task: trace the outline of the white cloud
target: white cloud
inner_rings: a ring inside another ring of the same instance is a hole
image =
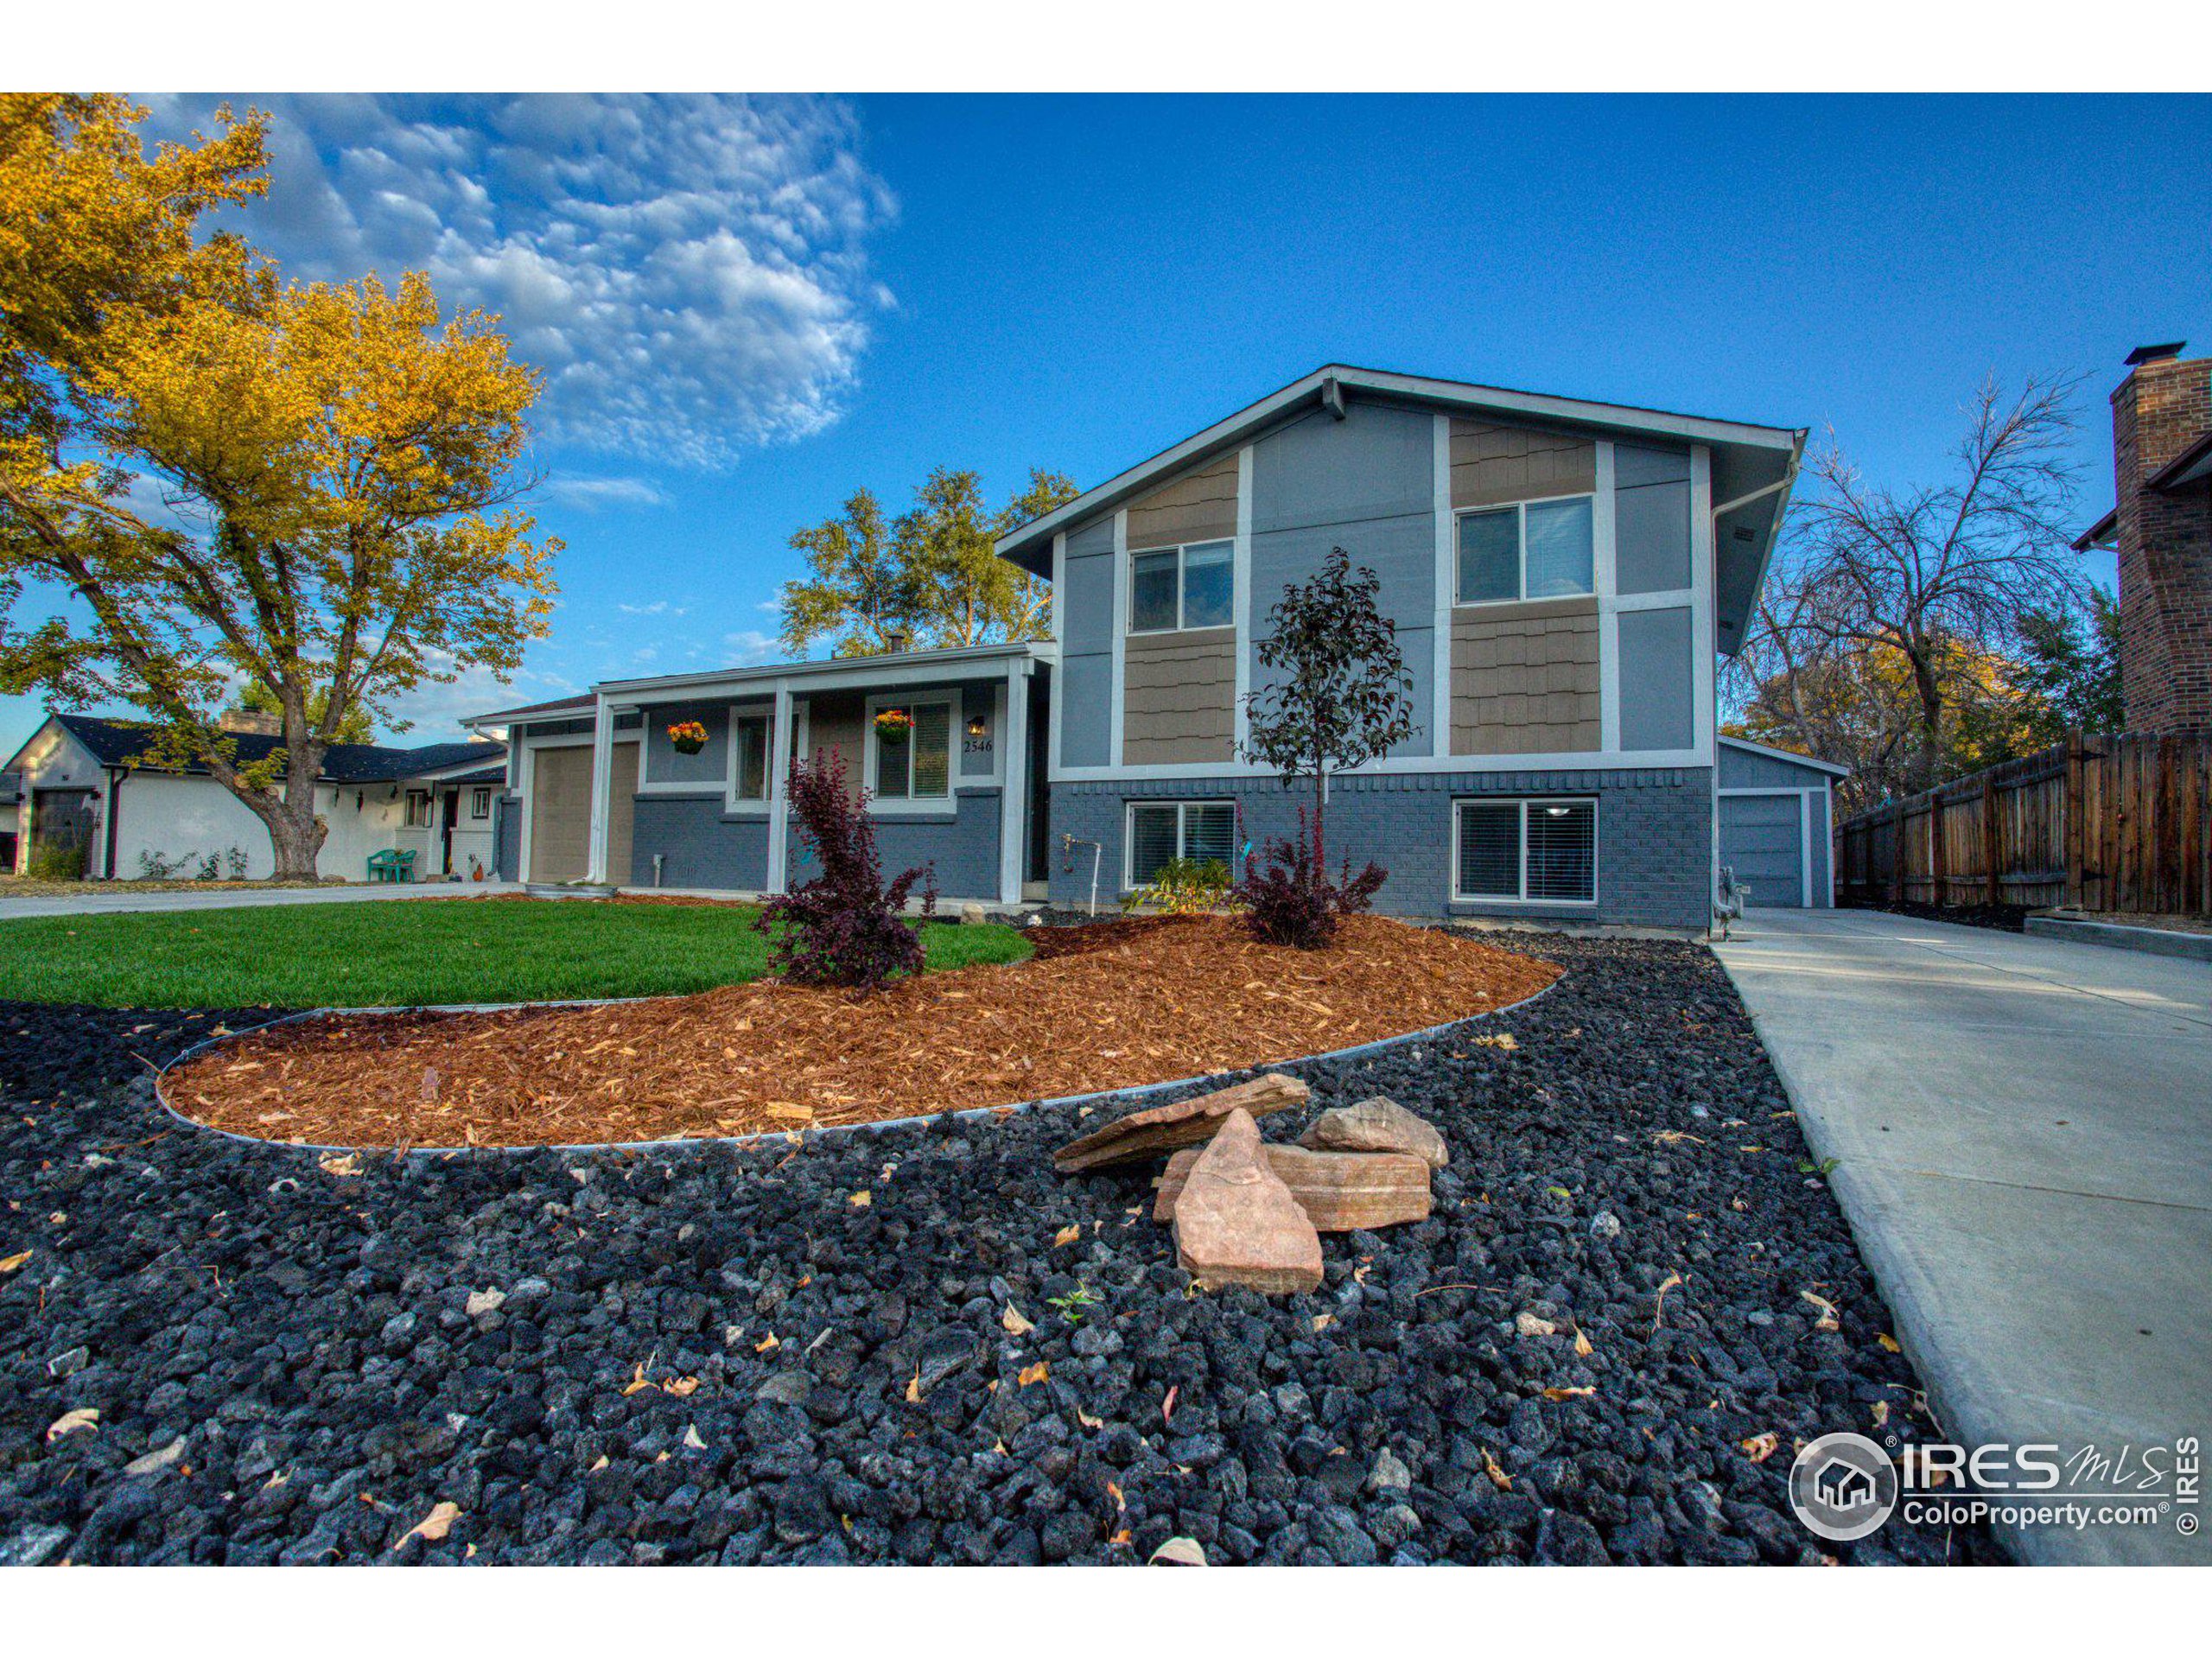
[[[620,612],[631,615],[647,616],[666,615],[679,617],[688,613],[689,607],[672,606],[669,601],[663,600],[644,604],[618,602],[617,607]]]
[[[502,709],[570,695],[582,689],[564,677],[524,667],[516,671],[503,684],[487,667],[467,670],[450,683],[425,682],[392,701],[392,715],[409,723],[403,733],[380,721],[379,739],[404,747],[460,740],[471,735],[460,721]]]
[[[726,652],[729,653],[728,666],[749,666],[779,660],[782,654],[780,645],[775,636],[757,631],[747,630],[725,633],[722,642]]]
[[[857,117],[838,100],[697,97],[287,96],[249,100],[272,112],[270,191],[234,221],[295,276],[334,278],[427,270],[445,303],[499,312],[519,355],[547,373],[536,430],[555,442],[698,466],[726,466],[748,448],[815,433],[837,419],[869,339],[868,319],[892,302],[866,266],[867,242],[896,214],[892,194],[859,160]],[[164,137],[209,124],[213,99],[153,97],[154,127]]]
[[[538,487],[544,495],[561,505],[587,512],[650,508],[665,505],[670,499],[658,485],[648,480],[633,477],[589,477],[555,473]]]

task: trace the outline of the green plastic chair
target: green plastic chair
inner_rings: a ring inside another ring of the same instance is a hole
[[[412,883],[417,855],[415,850],[383,849],[370,855],[366,861],[367,880],[372,883]]]

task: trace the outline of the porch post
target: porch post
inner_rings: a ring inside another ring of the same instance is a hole
[[[766,889],[773,894],[787,891],[787,851],[789,809],[788,780],[792,746],[793,702],[788,681],[779,679],[774,683],[774,701],[769,741],[768,769],[770,790]]]
[[[602,694],[594,697],[592,772],[587,879],[592,884],[604,884],[607,881],[608,849],[612,791],[613,709],[607,698]]]
[[[1030,791],[1027,772],[1027,690],[1034,660],[1026,656],[1009,664],[1006,689],[1006,715],[998,740],[1004,747],[1001,758],[1000,903],[1013,906],[1021,903]]]

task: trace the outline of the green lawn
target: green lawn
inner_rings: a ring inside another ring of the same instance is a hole
[[[447,900],[287,905],[178,912],[41,918],[0,922],[0,1000],[155,1007],[359,1006],[594,998],[687,993],[757,978],[767,971],[766,940],[753,928],[755,908],[554,901]],[[1031,948],[1016,929],[933,923],[924,930],[930,969],[1026,959]]]

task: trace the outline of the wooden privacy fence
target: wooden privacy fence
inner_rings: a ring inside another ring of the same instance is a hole
[[[1833,852],[1840,902],[1908,900],[1941,905],[1986,903],[2212,916],[2212,734],[2075,735],[2065,743],[1857,815],[1836,825]]]

